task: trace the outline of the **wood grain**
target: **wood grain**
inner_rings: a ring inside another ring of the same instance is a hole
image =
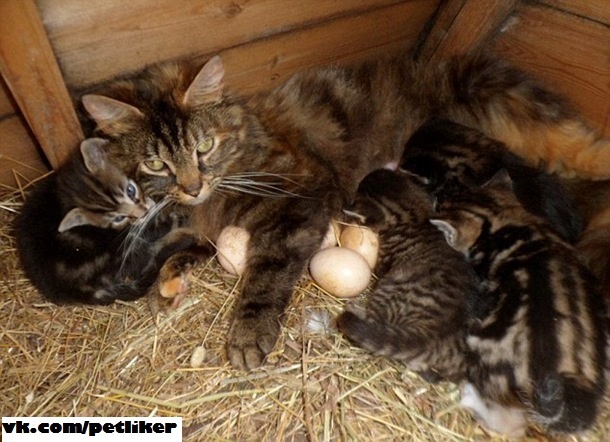
[[[10,97],[10,92],[8,89],[8,87],[0,75],[0,119],[5,117],[16,113],[16,106]]]
[[[425,61],[436,62],[444,58],[464,53],[479,48],[489,41],[498,31],[509,15],[513,12],[518,0],[449,0],[443,4],[429,33],[424,44],[419,50],[418,58]]]
[[[593,20],[610,25],[610,2],[607,0],[541,0],[540,3],[561,9],[587,18]]]
[[[0,41],[0,71],[28,124],[53,167],[57,167],[67,156],[70,150],[82,137],[82,132],[50,45],[48,41],[33,0],[1,0],[0,5],[0,26],[2,30],[2,37]]]
[[[24,185],[30,180],[34,179],[49,171],[49,168],[43,159],[37,146],[35,141],[27,129],[23,121],[16,115],[0,120],[0,160],[0,194],[18,186],[18,184]]]
[[[592,124],[597,129],[610,137],[610,28],[548,7],[523,4],[509,26],[502,33],[493,45],[493,51],[544,80],[551,88],[555,88],[567,96]]]
[[[370,10],[398,4],[410,5],[428,10],[439,2],[435,0],[304,0],[133,0],[127,3],[122,0],[107,0],[93,4],[84,3],[80,0],[37,0],[44,23],[69,86],[78,89],[107,80],[119,75],[136,71],[151,63],[190,56],[214,53],[229,48],[263,39],[270,39],[277,35],[303,28],[314,28],[318,24],[341,17],[366,13]],[[407,26],[411,21],[408,17],[402,17]],[[382,31],[383,25],[381,21],[378,32]],[[301,48],[295,47],[293,51],[298,52]],[[326,41],[327,46],[333,41]]]
[[[300,69],[329,64],[334,62],[349,63],[391,54],[404,53],[410,50],[417,39],[427,20],[432,14],[436,6],[433,2],[405,2],[364,14],[336,20],[319,26],[290,33],[268,40],[259,41],[223,51],[222,55],[227,74],[227,83],[230,87],[247,93],[270,88],[280,83],[296,71]]]

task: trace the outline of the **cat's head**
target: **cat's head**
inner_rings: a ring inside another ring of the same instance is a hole
[[[107,149],[110,144],[107,140],[97,138],[88,138],[81,143],[79,152],[75,154],[65,171],[59,170],[57,177],[63,201],[69,201],[69,206],[75,206],[66,213],[58,227],[58,232],[63,232],[79,226],[92,226],[102,228],[121,230],[129,226],[145,215],[154,205],[153,201],[145,196],[134,180],[129,178],[108,160]]]
[[[152,67],[133,80],[116,83],[102,95],[85,95],[82,99],[84,107],[96,122],[98,131],[113,141],[113,145],[109,152],[111,159],[125,172],[136,179],[146,193],[156,200],[168,197],[181,204],[194,205],[204,201],[236,162],[240,161],[240,143],[249,135],[245,127],[246,114],[243,106],[223,92],[224,69],[220,57],[214,56],[199,70],[185,64],[169,64]]]

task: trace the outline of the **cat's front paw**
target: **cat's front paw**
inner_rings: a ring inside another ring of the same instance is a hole
[[[250,370],[262,365],[267,355],[272,351],[280,332],[280,326],[277,318],[268,320],[260,317],[250,318],[242,318],[236,317],[233,322],[229,331],[227,341],[227,351],[229,359],[233,367],[244,370]]]

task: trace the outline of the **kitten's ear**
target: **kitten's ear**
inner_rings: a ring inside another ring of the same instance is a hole
[[[106,133],[123,133],[131,127],[130,123],[135,119],[143,118],[142,112],[132,105],[107,97],[99,95],[89,94],[82,97],[82,101],[83,105],[87,111],[96,122],[99,129]]]
[[[81,142],[80,149],[85,165],[88,171],[95,175],[101,170],[105,169],[107,165],[107,158],[105,148],[109,141],[99,138],[88,138]]]
[[[94,221],[90,216],[88,212],[80,208],[74,208],[67,213],[62,220],[58,228],[58,232],[62,233],[75,227],[85,225],[96,225]]]
[[[430,219],[429,221],[442,232],[447,242],[450,246],[454,246],[457,244],[459,233],[450,223],[444,220],[436,219]]]
[[[513,182],[507,170],[503,168],[497,172],[485,183],[480,187],[485,188],[501,188],[511,190],[513,189]]]
[[[217,55],[211,58],[203,67],[197,75],[187,90],[184,96],[183,103],[188,108],[196,107],[203,104],[219,101],[222,95],[223,87],[223,81],[225,73],[221,57]]]

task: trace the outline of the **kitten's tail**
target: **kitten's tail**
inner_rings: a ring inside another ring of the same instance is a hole
[[[582,431],[590,427],[594,422],[597,415],[599,401],[603,394],[603,390],[582,377],[563,374],[553,374],[545,377],[543,381],[534,389],[533,406],[539,420],[551,430],[570,433]]]

